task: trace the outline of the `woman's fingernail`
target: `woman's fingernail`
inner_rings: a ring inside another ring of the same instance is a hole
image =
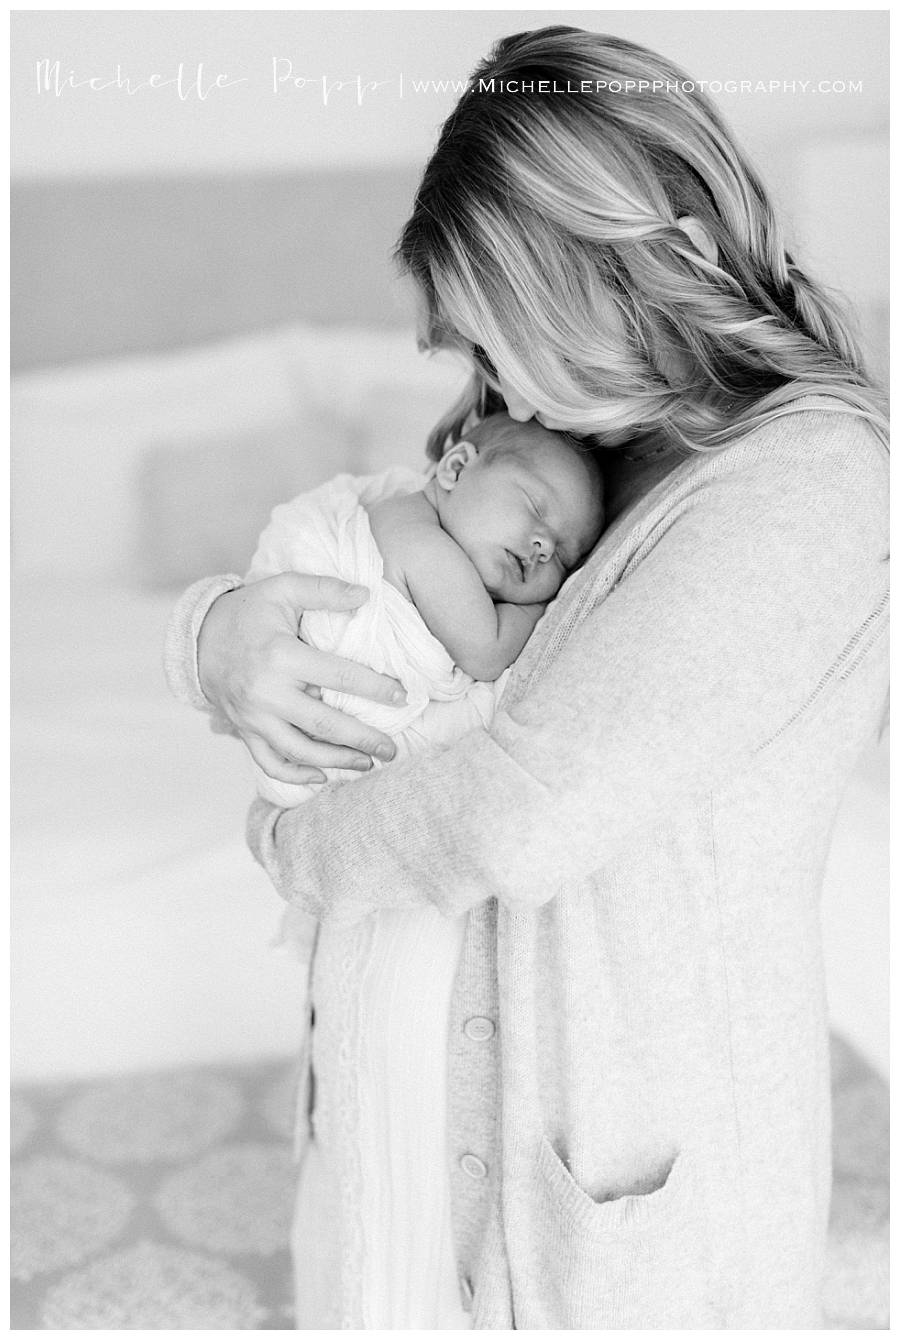
[[[355,760],[348,765],[350,768],[361,771],[367,771],[371,769],[372,765],[371,759],[365,758],[366,759]]]
[[[389,761],[392,759],[394,752],[392,746],[386,744],[382,744],[377,746],[374,752],[377,757],[384,761]]]
[[[404,690],[399,688],[394,690],[391,696],[391,701],[396,704],[401,705],[405,705],[408,701],[407,696]]]

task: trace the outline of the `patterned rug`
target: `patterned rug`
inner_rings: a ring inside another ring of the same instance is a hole
[[[282,1060],[241,1067],[215,1067],[84,1083],[20,1087],[12,1094],[12,1329],[291,1329],[292,1319],[287,1241],[294,1178],[289,1154],[293,1066]],[[845,1042],[833,1038],[835,1177],[826,1304],[830,1329],[887,1329],[888,1323],[888,1085]]]

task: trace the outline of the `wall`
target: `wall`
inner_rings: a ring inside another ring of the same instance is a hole
[[[15,180],[12,187],[11,360],[14,371],[127,354],[142,355],[263,330],[301,318],[315,323],[410,327],[411,317],[390,254],[411,204],[418,179],[414,166],[283,172],[65,178],[39,177]]]

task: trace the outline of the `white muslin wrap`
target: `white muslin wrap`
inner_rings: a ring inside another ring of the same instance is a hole
[[[461,1307],[451,1235],[446,1125],[446,1062],[450,999],[466,918],[447,919],[430,906],[410,911],[387,910],[351,927],[318,926],[296,908],[286,910],[281,936],[309,966],[315,1022],[311,1044],[316,1093],[312,1141],[297,1140],[307,1150],[301,1173],[293,1238],[297,1329],[463,1329],[471,1323]],[[322,699],[394,737],[400,757],[429,743],[447,744],[474,728],[489,726],[506,675],[494,684],[476,682],[457,667],[411,603],[384,578],[383,562],[369,527],[366,504],[423,488],[429,476],[396,468],[376,477],[342,476],[275,509],[252,562],[248,581],[286,571],[330,575],[368,587],[369,601],[353,613],[311,611],[302,615],[299,632],[307,642],[396,677],[406,689],[408,704],[395,708],[326,689]],[[257,769],[259,793],[282,807],[301,804],[316,788],[274,782]],[[328,769],[329,778],[358,779],[363,773]]]
[[[274,509],[269,525],[263,533],[246,579],[250,581],[287,571],[333,576],[369,588],[369,600],[355,612],[308,611],[303,614],[299,632],[311,645],[361,663],[398,679],[407,691],[407,705],[393,706],[330,690],[323,691],[323,701],[396,738],[399,757],[426,743],[448,743],[475,727],[489,725],[505,676],[493,684],[476,682],[455,665],[447,651],[427,627],[414,605],[384,578],[383,562],[369,526],[366,506],[390,496],[422,490],[429,476],[400,467],[375,476],[342,475]],[[286,808],[303,802],[311,792],[308,787],[272,781],[258,770],[259,794]],[[356,778],[360,775],[350,770],[329,770],[329,777]]]

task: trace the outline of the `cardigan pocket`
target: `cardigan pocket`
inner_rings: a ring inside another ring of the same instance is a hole
[[[724,1311],[716,1301],[715,1279],[704,1217],[689,1153],[678,1152],[656,1189],[598,1202],[578,1184],[548,1139],[543,1137],[537,1161],[538,1257],[534,1278],[543,1282],[516,1309],[516,1329],[591,1329],[722,1328]]]

